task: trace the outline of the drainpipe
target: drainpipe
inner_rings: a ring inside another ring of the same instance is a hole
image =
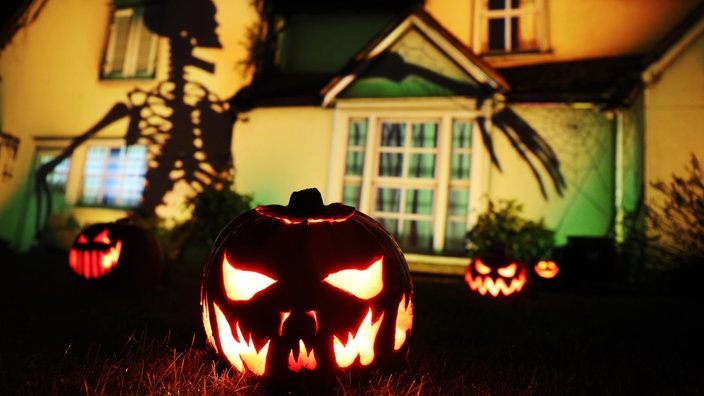
[[[619,109],[613,109],[615,127],[614,146],[614,214],[613,235],[618,246],[624,242],[624,218],[625,214],[623,202],[624,198],[624,119],[623,112]]]

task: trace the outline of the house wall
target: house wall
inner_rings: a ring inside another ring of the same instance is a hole
[[[658,205],[665,199],[663,195],[651,187],[650,183],[658,181],[671,182],[673,174],[682,177],[689,176],[691,154],[696,155],[700,162],[704,160],[704,136],[703,132],[704,118],[704,57],[704,34],[700,34],[698,38],[668,65],[658,77],[648,85],[645,91],[645,106],[646,110],[645,125],[646,203],[650,206]]]
[[[302,189],[316,187],[321,193],[325,203],[329,203],[325,195],[327,190],[333,122],[333,111],[315,106],[295,108],[259,108],[242,115],[234,127],[233,148],[236,175],[235,179],[236,189],[242,193],[252,194],[256,204],[287,204],[291,193]]]
[[[548,40],[550,44],[548,53],[506,57],[492,56],[486,59],[495,67],[541,62],[610,56],[616,56],[646,52],[671,30],[701,0],[640,0],[636,2],[616,0],[544,0],[549,22],[547,30]],[[473,12],[472,2],[456,0],[427,0],[424,8],[467,46],[472,47],[472,23],[466,23],[472,18]]]
[[[493,129],[492,136],[501,170],[492,166],[489,170],[488,194],[494,200],[513,200],[523,205],[525,218],[535,220],[544,219],[548,228],[555,230],[556,245],[565,245],[569,236],[606,236],[610,232],[613,220],[614,184],[614,123],[608,115],[592,107],[553,104],[514,106],[515,111],[553,148],[560,165],[559,169],[564,178],[566,186],[560,195],[546,171],[532,154],[528,156],[543,180],[546,195],[542,194],[540,185],[530,168],[499,129]]]
[[[156,78],[147,80],[100,80],[99,73],[111,15],[111,0],[86,1],[78,0],[54,0],[45,2],[37,18],[28,26],[18,31],[12,41],[0,54],[0,101],[2,108],[0,115],[2,130],[20,138],[19,152],[14,165],[14,177],[3,183],[0,189],[0,238],[10,241],[11,245],[24,249],[28,247],[34,233],[32,169],[37,141],[54,138],[64,138],[56,144],[66,145],[70,139],[85,132],[99,121],[115,104],[127,102],[127,93],[135,89],[149,90],[159,82],[169,79],[169,40],[160,37]],[[249,81],[249,75],[241,65],[247,54],[245,46],[246,29],[255,21],[256,15],[249,1],[213,0],[217,10],[216,23],[222,49],[195,48],[194,55],[216,65],[213,74],[188,66],[185,71],[186,80],[200,82],[212,93],[225,101]],[[127,130],[127,120],[123,119],[108,126],[94,136],[122,138]],[[122,217],[124,210],[102,210],[98,213],[84,208],[78,216],[87,219],[108,219]]]

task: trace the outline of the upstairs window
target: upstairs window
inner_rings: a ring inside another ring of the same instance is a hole
[[[118,78],[154,78],[155,68],[157,49],[158,35],[150,31],[146,26],[143,19],[144,9],[143,5],[125,8],[118,8],[114,10],[109,31],[105,53],[102,66],[101,77],[105,79]]]
[[[484,54],[492,54],[545,51],[547,47],[545,12],[544,0],[480,0],[476,2],[475,15],[474,47]]]

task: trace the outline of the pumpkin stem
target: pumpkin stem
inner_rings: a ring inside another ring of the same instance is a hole
[[[298,191],[292,193],[288,205],[289,214],[299,217],[310,217],[315,214],[319,214],[324,206],[323,200],[321,194],[317,188],[310,188]]]

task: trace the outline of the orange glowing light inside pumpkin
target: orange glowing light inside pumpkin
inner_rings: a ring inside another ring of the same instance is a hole
[[[338,365],[343,368],[349,366],[354,363],[355,359],[359,356],[361,365],[369,365],[374,359],[374,348],[375,340],[385,314],[383,312],[376,321],[372,323],[372,310],[370,308],[361,325],[355,334],[348,333],[347,341],[343,343],[337,336],[333,336],[333,344],[335,359]]]
[[[292,350],[290,351],[288,359],[288,367],[290,371],[298,372],[302,369],[314,370],[317,366],[317,362],[315,358],[314,351],[312,350],[308,352],[304,343],[303,340],[299,340],[299,347],[298,356],[294,358],[294,351]]]
[[[247,341],[239,326],[239,323],[235,323],[235,327],[239,341],[234,338],[230,324],[222,311],[218,305],[214,304],[216,320],[218,327],[220,343],[222,347],[222,352],[231,364],[241,372],[244,372],[245,365],[249,371],[257,375],[263,375],[266,368],[266,361],[269,345],[271,340],[268,340],[258,352],[251,337]]]
[[[243,301],[251,299],[257,293],[267,288],[276,282],[276,280],[257,272],[237,269],[224,256],[223,261],[223,277],[226,294],[229,299],[235,301]]]
[[[481,276],[474,277],[469,270],[465,272],[465,279],[470,289],[483,295],[490,294],[495,298],[500,294],[507,296],[521,291],[527,281],[527,276],[525,271],[518,271],[518,263],[511,263],[510,265],[497,269],[497,273],[503,277],[495,279],[488,275],[491,271],[491,268],[483,263],[479,259],[475,259],[473,264],[475,269]]]
[[[534,269],[535,273],[539,276],[546,279],[550,279],[554,278],[558,275],[559,271],[559,267],[555,261],[549,260],[540,260],[535,264]]]
[[[383,265],[383,258],[380,258],[371,264],[368,268],[361,270],[350,269],[337,272],[326,277],[324,281],[333,286],[349,293],[361,299],[367,300],[379,294],[383,288],[383,279],[382,275]]]
[[[288,225],[295,225],[300,224],[305,222],[309,224],[323,223],[325,222],[332,223],[343,222],[354,215],[355,211],[353,210],[349,213],[341,217],[329,218],[293,218],[275,214],[270,211],[265,207],[260,206],[255,209],[260,215],[271,217],[281,221]]]
[[[91,249],[79,249],[79,247],[88,243],[87,239],[82,233],[77,239],[75,244],[69,251],[69,264],[73,271],[87,279],[92,279],[104,276],[112,270],[117,264],[119,260],[121,252],[122,244],[122,240],[117,240],[114,246],[110,246],[111,241],[108,235],[108,230],[106,229],[93,238],[93,242],[108,246],[106,251]]]
[[[405,342],[407,337],[407,333],[411,330],[413,321],[413,306],[412,301],[406,302],[406,296],[404,295],[398,307],[397,319],[396,320],[394,344],[394,350],[399,350]]]

